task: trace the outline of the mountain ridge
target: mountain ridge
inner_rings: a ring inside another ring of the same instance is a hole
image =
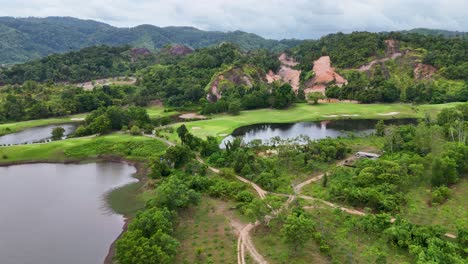
[[[80,49],[91,46],[100,45],[119,46],[128,45],[135,47],[144,47],[156,50],[170,44],[183,44],[195,49],[218,44],[224,42],[231,42],[246,50],[261,48],[272,50],[282,50],[288,48],[296,42],[293,40],[283,41],[267,39],[255,34],[237,30],[228,32],[214,31],[206,31],[187,26],[178,27],[174,26],[162,27],[146,24],[125,28],[117,27],[101,22],[93,20],[86,20],[70,17],[48,17],[44,18],[30,17],[26,18],[0,17],[0,64],[12,64],[37,59],[55,53],[61,53]]]

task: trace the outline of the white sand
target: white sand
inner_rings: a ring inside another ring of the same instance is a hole
[[[379,113],[376,115],[384,116],[388,116],[395,115],[399,114],[399,112],[391,112],[387,113]]]

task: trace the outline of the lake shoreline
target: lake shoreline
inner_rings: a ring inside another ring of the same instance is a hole
[[[132,177],[143,183],[145,182],[145,177],[144,177],[147,173],[147,169],[144,162],[134,161],[126,159],[121,157],[109,155],[106,155],[95,158],[89,159],[81,159],[59,160],[34,160],[24,161],[0,162],[0,167],[6,167],[19,165],[38,164],[44,163],[47,164],[78,164],[97,163],[108,162],[123,163],[135,167],[136,172],[132,174]],[[131,219],[129,215],[121,214],[124,218],[124,224],[121,232],[109,247],[108,253],[106,255],[103,264],[112,264],[115,253],[117,240],[127,231],[129,223]],[[114,210],[107,201],[106,202],[111,210]],[[125,186],[125,185],[117,188],[111,191],[117,190]]]

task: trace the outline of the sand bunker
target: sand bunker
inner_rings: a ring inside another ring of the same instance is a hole
[[[324,115],[321,117],[327,117],[327,118],[331,117],[333,118],[338,117],[342,116],[340,117],[356,117],[361,115],[357,114],[342,114],[340,115]]]
[[[200,127],[195,126],[195,127],[190,128],[193,130],[199,130],[202,128]]]
[[[379,113],[376,115],[384,116],[388,116],[395,115],[399,114],[399,112],[391,112],[387,113]]]
[[[74,121],[83,121],[86,119],[84,118],[72,118],[69,120]]]
[[[186,119],[206,119],[206,117],[205,116],[194,113],[185,113],[187,114],[183,114],[179,116],[179,118]]]

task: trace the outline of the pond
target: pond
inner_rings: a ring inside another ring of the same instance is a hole
[[[263,144],[268,144],[271,139],[278,137],[283,140],[294,139],[300,136],[306,136],[313,140],[326,138],[328,137],[335,138],[341,136],[347,136],[350,132],[361,136],[373,133],[378,120],[368,119],[348,119],[346,120],[316,121],[312,122],[304,122],[280,124],[258,124],[240,127],[235,130],[231,135],[227,137],[221,142],[220,146],[224,147],[225,142],[233,140],[234,137],[238,137],[242,138],[243,142],[248,143],[254,140],[261,140]],[[417,123],[417,119],[391,119],[383,121],[387,125],[396,125],[413,124]]]
[[[35,127],[26,129],[19,132],[8,134],[0,137],[0,146],[5,145],[11,145],[26,144],[42,142],[49,140],[51,137],[52,130],[57,127],[63,127],[65,130],[64,135],[67,136],[75,132],[79,124],[73,123],[67,124],[51,125]]]
[[[103,263],[105,258],[112,243],[120,234],[124,225],[124,217],[114,213],[109,208],[105,199],[106,194],[114,188],[138,181],[131,176],[137,170],[132,166],[119,163],[96,163],[75,165],[65,164],[47,164],[43,163],[0,167],[0,224],[0,263],[17,264],[35,264],[39,263],[56,264],[64,264]]]

